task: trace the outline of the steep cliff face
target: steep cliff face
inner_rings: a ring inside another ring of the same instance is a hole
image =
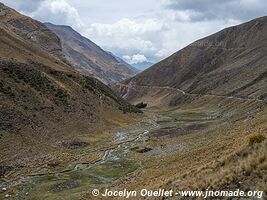
[[[102,81],[107,84],[112,84],[118,82],[136,75],[138,71],[134,68],[130,66],[110,53],[105,51],[88,39],[84,37],[70,27],[64,26],[54,25],[50,23],[44,24],[50,29],[57,34],[60,39],[61,39],[64,53],[67,59],[75,68],[88,74],[94,76]]]
[[[267,96],[267,84],[266,80],[267,70],[267,17],[262,17],[240,25],[228,28],[193,43],[169,57],[134,77],[123,82],[124,86],[121,88],[124,95],[126,91],[131,92],[129,88],[134,88],[141,86],[168,87],[184,91],[184,93],[206,95],[215,95],[232,96],[257,99],[266,100]],[[134,96],[142,96],[142,90],[130,95],[131,100],[135,98]],[[127,91],[124,87],[127,86]]]

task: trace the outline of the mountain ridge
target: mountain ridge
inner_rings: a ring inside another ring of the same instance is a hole
[[[4,26],[12,32],[16,33],[19,36],[32,44],[33,44],[46,51],[57,58],[63,61],[65,61],[65,57],[62,51],[62,49],[59,37],[53,33],[53,32],[40,22],[29,17],[21,14],[19,13],[15,10],[6,6],[2,3],[0,5],[1,12],[1,16],[2,16],[0,20],[2,26]]]
[[[107,84],[112,84],[118,82],[136,75],[137,71],[133,67],[129,67],[129,64],[120,61],[117,57],[110,53],[105,51],[100,47],[94,43],[89,39],[83,36],[72,28],[68,26],[62,25],[55,25],[51,23],[44,23],[51,31],[55,32],[62,42],[63,51],[66,56],[67,60],[77,69],[83,72],[94,76],[102,81]]]
[[[240,25],[227,28],[204,38],[196,41],[134,77],[122,82],[123,84],[119,90],[121,94],[129,100],[135,99],[135,96],[142,96],[142,91],[137,92],[130,89],[139,86],[153,86],[170,87],[182,90],[188,93],[192,93],[202,95],[209,95],[230,96],[250,98],[255,99],[266,100],[267,96],[266,85],[266,68],[267,58],[266,54],[267,44],[267,38],[265,33],[267,32],[267,17],[262,17],[250,21]],[[124,86],[127,85],[127,90]]]

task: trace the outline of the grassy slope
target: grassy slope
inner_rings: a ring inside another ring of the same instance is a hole
[[[249,138],[256,134],[262,134],[267,136],[267,124],[266,117],[267,109],[264,102],[250,101],[246,101],[235,99],[224,99],[216,97],[202,97],[189,102],[166,108],[156,109],[150,108],[147,112],[153,115],[156,114],[162,116],[158,118],[159,130],[150,131],[150,138],[139,147],[148,147],[153,149],[146,153],[131,152],[128,156],[133,158],[140,162],[142,167],[136,171],[108,187],[109,188],[113,186],[120,189],[125,189],[140,190],[144,188],[150,189],[167,188],[177,191],[184,189],[205,189],[209,187],[212,189],[226,189],[261,190],[266,191],[266,142],[259,144],[249,145]],[[165,135],[167,128],[173,129],[174,127],[183,129],[186,131],[181,133],[178,129]],[[93,197],[89,193],[84,199],[90,199]]]
[[[32,167],[42,165],[49,160],[57,159],[63,149],[57,142],[77,140],[85,140],[89,143],[93,143],[104,137],[108,137],[109,132],[101,134],[101,132],[107,129],[111,130],[116,127],[125,126],[133,120],[132,116],[124,113],[134,112],[138,112],[136,109],[116,95],[105,85],[96,79],[85,76],[77,72],[68,65],[62,62],[48,53],[46,49],[40,48],[18,34],[1,22],[0,33],[1,31],[0,42],[1,46],[0,53],[0,100],[1,104],[0,108],[1,154],[1,171],[6,166],[16,170],[21,169],[29,171]],[[69,159],[67,155],[63,159]]]
[[[184,149],[172,151],[146,160],[144,155],[138,158],[145,160],[143,169],[124,180],[129,182],[128,187],[132,189],[151,188],[172,188],[176,190],[187,189],[205,189],[209,187],[213,189],[239,188],[245,190],[262,190],[266,192],[266,142],[249,146],[248,141],[251,136],[259,133],[267,136],[266,103],[266,16],[244,24],[226,29],[192,44],[140,74],[118,86],[121,94],[133,103],[143,102],[148,103],[150,110],[164,116],[160,126],[163,130],[154,132],[154,137],[146,145],[153,148],[160,147],[167,149],[171,145],[184,145]],[[185,94],[181,91],[175,89],[175,88],[184,90]],[[118,187],[123,188],[122,181]],[[160,134],[168,136],[165,137],[159,136]],[[179,129],[185,129],[186,133]],[[253,100],[255,98],[263,101]]]
[[[23,15],[15,10],[4,5],[4,4],[0,3],[0,7],[2,14],[0,21],[2,27],[4,26],[10,30],[15,34],[21,38],[27,41],[30,45],[35,45],[56,57],[60,59],[64,59],[64,53],[63,55],[60,39],[51,31],[44,25],[40,22],[24,15]]]

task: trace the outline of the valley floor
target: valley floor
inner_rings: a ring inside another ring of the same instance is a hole
[[[188,189],[203,190],[207,188],[224,189],[261,190],[266,192],[267,170],[267,150],[266,140],[261,143],[249,144],[249,138],[259,134],[267,136],[267,109],[265,103],[253,100],[231,99],[227,98],[222,101],[220,97],[203,97],[186,104],[163,108],[155,107],[145,110],[145,116],[134,126],[127,127],[110,134],[104,134],[102,139],[92,145],[71,150],[73,159],[71,162],[65,164],[49,163],[27,175],[11,175],[1,180],[1,187],[8,190],[2,190],[0,197],[9,197],[6,199],[70,199],[108,199],[104,197],[93,197],[91,191],[98,188],[103,193],[105,189],[128,190],[155,189],[163,188],[176,190],[184,190]]]

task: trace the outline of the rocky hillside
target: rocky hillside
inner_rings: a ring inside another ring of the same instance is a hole
[[[1,28],[3,25],[17,35],[25,40],[29,43],[34,44],[39,47],[57,57],[57,58],[64,59],[64,53],[63,55],[60,39],[51,31],[44,25],[40,22],[29,17],[25,16],[10,8],[1,3],[0,4],[0,18]]]
[[[134,112],[139,112],[135,108],[113,93],[113,91],[101,82],[94,78],[86,76],[76,71],[69,65],[54,57],[62,54],[58,37],[52,32],[45,28],[41,23],[19,14],[13,10],[1,4],[0,11],[1,16],[0,25],[0,123],[0,144],[1,158],[0,163],[5,163],[24,158],[29,158],[33,159],[38,155],[46,151],[45,147],[40,148],[41,145],[48,146],[53,146],[58,142],[64,139],[76,137],[81,134],[94,134],[99,131],[118,126],[117,122],[130,117],[125,113]],[[38,31],[32,32],[31,27],[35,27]]]
[[[127,99],[133,100],[137,97],[141,97],[148,93],[139,87],[147,87],[146,90],[152,90],[168,89],[172,92],[178,91],[182,94],[217,95],[220,96],[235,97],[264,100],[267,100],[267,83],[266,79],[267,75],[267,17],[262,17],[240,25],[228,28],[193,43],[134,77],[125,81],[120,87],[120,93]]]
[[[63,51],[66,56],[67,60],[77,69],[86,73],[87,74],[92,75],[104,82],[104,83],[109,84],[115,83],[131,77],[137,74],[137,70],[110,53],[105,51],[88,39],[84,37],[70,27],[68,26],[64,26],[54,25],[50,23],[45,23],[46,26],[58,35],[62,42]]]

